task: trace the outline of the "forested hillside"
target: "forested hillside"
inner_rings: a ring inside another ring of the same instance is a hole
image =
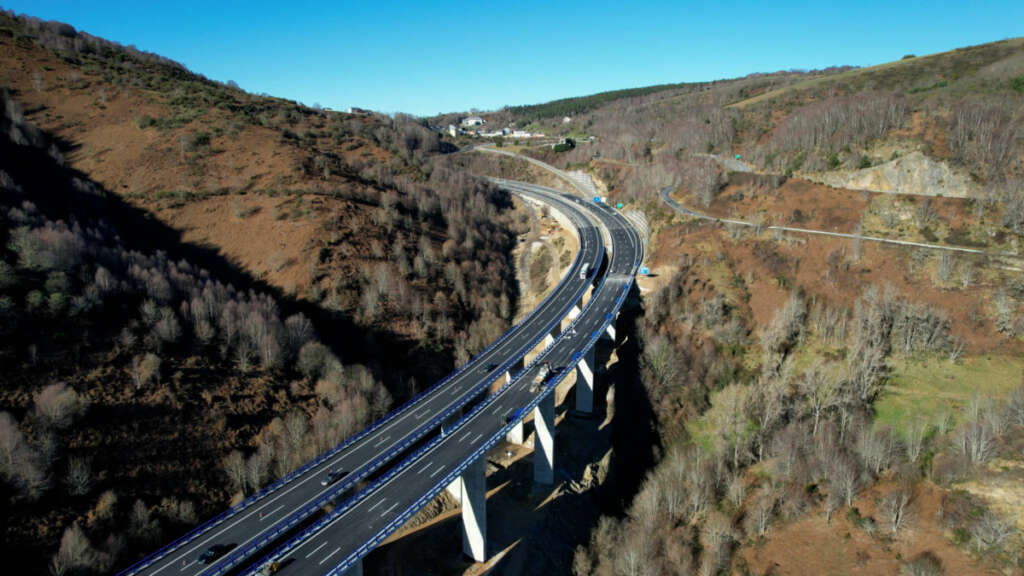
[[[4,551],[21,573],[107,573],[134,560],[339,441],[439,379],[506,330],[516,311],[516,287],[510,259],[516,229],[510,197],[479,179],[449,169],[439,137],[414,118],[333,112],[243,91],[193,74],[177,63],[82,33],[66,25],[0,12],[0,85],[3,95],[2,211],[0,424],[5,448],[3,510]]]
[[[512,145],[515,150],[594,178],[600,193],[643,214],[652,231],[647,262],[653,276],[640,279],[643,307],[635,335],[641,345],[640,379],[657,416],[661,455],[621,518],[606,516],[591,530],[591,541],[575,551],[575,574],[1019,574],[1024,543],[1020,494],[1024,393],[1024,229],[1020,225],[1024,201],[1024,41],[1013,39],[865,68],[755,75],[734,80],[616,93],[495,112],[577,140],[574,150]],[[508,160],[478,159],[474,170],[507,171]],[[658,195],[664,189],[691,213],[679,214]]]

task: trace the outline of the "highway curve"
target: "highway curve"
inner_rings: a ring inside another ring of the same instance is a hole
[[[580,237],[580,250],[570,270],[548,297],[513,329],[449,377],[343,444],[322,455],[299,470],[202,525],[177,541],[122,572],[122,576],[190,576],[223,574],[320,511],[325,505],[398,457],[476,398],[550,331],[583,295],[591,281],[578,278],[581,267],[588,264],[592,271],[600,267],[605,251],[598,229],[580,213],[567,211],[566,216],[574,221]],[[214,545],[227,551],[211,566],[198,561],[199,555]],[[321,486],[321,481],[330,470],[348,473],[343,479],[329,486]]]
[[[308,576],[344,573],[459,476],[465,469],[501,440],[516,421],[520,420],[571,371],[582,354],[595,343],[626,298],[642,256],[642,244],[638,235],[623,217],[605,205],[596,205],[556,191],[523,183],[503,182],[503,186],[518,193],[539,198],[564,210],[585,211],[600,221],[612,243],[610,262],[602,283],[571,326],[529,366],[510,383],[478,405],[443,436],[439,436],[394,468],[372,485],[347,501],[302,534],[260,561],[258,565],[277,560],[282,576]],[[537,393],[531,393],[530,385],[542,361],[547,361],[557,369],[546,387]]]

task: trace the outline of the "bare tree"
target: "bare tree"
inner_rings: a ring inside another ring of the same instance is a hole
[[[45,490],[49,482],[46,470],[50,462],[45,460],[28,443],[13,417],[8,412],[0,412],[0,476],[7,480],[18,489],[21,496],[30,500],[34,500]]]
[[[1017,532],[1012,523],[1006,522],[990,511],[986,510],[975,523],[971,526],[970,530],[975,549],[979,552],[987,550],[999,550]]]
[[[1010,394],[1007,403],[1007,412],[1009,417],[1014,424],[1018,426],[1024,426],[1024,384],[1013,389]]]
[[[840,402],[838,383],[818,366],[816,366],[806,372],[803,378],[798,382],[798,389],[804,404],[804,412],[812,418],[812,436],[817,438],[820,422],[823,416]]]
[[[247,477],[245,460],[241,452],[234,450],[222,461],[222,466],[230,482],[234,491],[244,494],[246,492],[248,475]]]
[[[764,461],[767,444],[776,427],[781,420],[784,413],[785,399],[785,379],[776,377],[761,377],[755,386],[750,404],[756,424],[756,439],[758,454],[758,461]]]
[[[86,404],[75,391],[63,382],[47,385],[35,395],[34,412],[37,418],[48,425],[57,428],[63,428],[67,426],[85,410]]]
[[[712,406],[708,411],[708,416],[713,426],[713,436],[716,448],[731,461],[733,470],[738,470],[741,462],[747,458],[750,443],[754,435],[752,424],[746,415],[748,399],[750,395],[750,388],[739,384],[734,384],[725,388],[715,395],[712,402]]]
[[[65,482],[71,495],[78,496],[86,494],[91,488],[93,484],[93,477],[90,465],[84,458],[77,457],[73,457],[69,459]]]
[[[132,361],[129,371],[137,390],[151,381],[155,379],[159,382],[159,376],[161,360],[158,356],[152,353],[146,353],[145,355],[135,356]]]
[[[920,457],[927,432],[927,423],[918,419],[907,423],[904,431],[905,445],[908,460],[912,463],[916,463]]]
[[[64,531],[58,551],[51,559],[50,571],[53,576],[63,576],[78,570],[93,568],[98,556],[84,533],[76,522]]]
[[[973,465],[985,462],[991,457],[995,447],[992,431],[988,424],[980,420],[973,420],[963,423],[956,434],[954,441],[957,448],[965,458],[967,462]]]
[[[777,498],[774,492],[770,489],[765,489],[755,497],[751,506],[748,510],[745,520],[746,526],[746,533],[750,536],[762,537],[766,535],[777,503]]]
[[[912,487],[904,485],[891,491],[884,497],[879,511],[886,519],[888,525],[892,533],[897,533],[906,526],[909,520],[910,512],[910,505],[912,497]]]

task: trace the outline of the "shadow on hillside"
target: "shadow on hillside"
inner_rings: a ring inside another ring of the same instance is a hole
[[[43,149],[15,145],[5,138],[0,145],[0,158],[4,158],[3,169],[18,183],[32,183],[33,193],[24,193],[24,200],[30,201],[50,220],[75,220],[84,225],[95,226],[105,222],[119,235],[126,249],[144,252],[164,251],[173,261],[182,260],[209,271],[214,278],[243,290],[253,290],[271,295],[278,302],[283,317],[296,313],[303,313],[315,326],[319,339],[346,363],[364,363],[385,382],[398,403],[409,395],[403,381],[413,373],[422,386],[427,386],[445,375],[454,366],[451,353],[423,349],[413,340],[380,327],[357,324],[350,314],[324,308],[308,301],[298,299],[257,278],[213,247],[184,242],[181,232],[166,225],[146,210],[131,205],[115,194],[90,181],[86,174],[58,163]],[[74,143],[46,135],[64,153],[74,149]],[[72,185],[73,179],[90,182],[94,188]]]

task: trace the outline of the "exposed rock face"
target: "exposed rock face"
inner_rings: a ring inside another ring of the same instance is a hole
[[[840,171],[804,175],[807,179],[827,185],[849,189],[933,196],[956,197],[972,197],[975,186],[969,176],[953,170],[947,163],[934,160],[920,152],[915,152],[874,167],[851,171]]]

